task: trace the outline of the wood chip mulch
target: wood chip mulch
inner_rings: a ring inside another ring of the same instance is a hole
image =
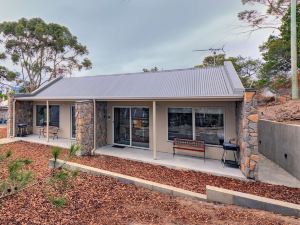
[[[299,224],[299,220],[291,217],[286,217],[258,210],[245,209],[234,206],[227,206],[190,200],[171,196],[155,192],[139,187],[132,185],[124,184],[112,178],[100,176],[100,177],[81,173],[75,179],[73,188],[68,189],[66,194],[67,198],[67,205],[62,208],[55,208],[50,202],[43,190],[45,190],[44,183],[41,182],[22,191],[15,195],[0,200],[0,224],[109,224],[259,224],[263,225],[274,224]],[[32,159],[33,163],[28,166],[33,172],[36,179],[41,179],[49,174],[48,161],[51,156],[51,147],[43,145],[35,144],[24,142],[17,142],[4,145],[0,147],[0,154],[9,149],[13,152],[13,157],[18,158],[25,158]],[[111,165],[119,169],[123,168],[123,172],[134,171],[141,173],[139,177],[145,178],[150,175],[144,174],[159,173],[152,177],[167,176],[173,176],[173,178],[169,178],[167,182],[176,181],[182,172],[188,173],[190,171],[182,171],[172,170],[162,167],[156,170],[151,165],[124,160],[119,162],[117,158],[101,157],[97,157],[93,160],[89,158],[75,159],[83,163],[89,163],[105,165],[108,170],[108,159]],[[184,182],[191,179],[200,178],[192,174],[185,174],[182,178]],[[5,176],[5,167],[0,167],[0,175]],[[151,171],[145,171],[141,174],[142,169],[148,169]],[[220,177],[212,178],[208,180],[220,179]],[[197,186],[204,181],[200,179]],[[232,179],[231,183],[238,182]],[[194,187],[196,184],[189,183]]]
[[[294,188],[283,186],[251,181],[246,181],[230,178],[212,175],[205,173],[198,172],[187,170],[178,170],[165,167],[118,158],[109,156],[95,156],[91,157],[79,157],[72,160],[72,161],[97,168],[128,175],[160,183],[165,184],[192,191],[205,194],[207,185],[215,186],[233,190],[257,195],[293,203],[300,204],[300,188]]]

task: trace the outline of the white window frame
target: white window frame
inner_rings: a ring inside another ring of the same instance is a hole
[[[166,121],[167,127],[167,141],[169,142],[173,142],[173,140],[170,140],[169,137],[169,128],[168,124],[169,118],[169,109],[176,108],[188,109],[192,109],[192,124],[193,140],[196,140],[196,124],[195,117],[196,109],[205,108],[221,108],[223,112],[224,135],[224,140],[226,136],[225,132],[226,130],[226,125],[225,123],[226,119],[225,107],[223,106],[210,106],[192,107],[186,107],[174,106],[170,106],[172,107],[167,107],[167,123]],[[205,144],[208,145],[215,146],[219,146],[221,145],[209,144]]]

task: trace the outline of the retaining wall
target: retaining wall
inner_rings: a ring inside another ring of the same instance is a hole
[[[286,124],[265,120],[259,120],[258,127],[259,152],[277,164],[296,177],[300,180],[300,125],[292,125]]]

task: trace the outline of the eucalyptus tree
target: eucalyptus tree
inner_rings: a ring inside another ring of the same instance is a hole
[[[70,75],[75,71],[79,71],[83,69],[90,69],[92,65],[91,61],[86,56],[88,53],[87,47],[79,42],[76,36],[71,33],[67,27],[53,23],[47,23],[39,18],[27,19],[23,18],[17,21],[0,23],[0,38],[5,50],[5,56],[11,59],[11,60],[19,69],[20,74],[17,78],[24,88],[25,92],[31,92],[37,89],[44,83],[60,76]]]

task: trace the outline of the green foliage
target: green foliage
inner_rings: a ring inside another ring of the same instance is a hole
[[[6,153],[2,155],[1,153],[0,155],[0,162],[12,156],[12,152],[13,151],[10,150],[6,151]]]
[[[26,186],[33,178],[32,172],[24,169],[23,167],[31,162],[31,160],[27,159],[19,159],[17,160],[8,161],[7,163],[8,173],[8,177],[5,181],[0,179],[0,197],[2,197],[15,192]],[[7,152],[5,156],[7,160],[11,155],[11,153]]]
[[[278,22],[287,11],[290,4],[290,0],[267,0],[269,1],[263,0],[240,0],[244,5],[248,4],[247,9],[242,11],[238,13],[238,18],[242,21],[249,25],[251,29],[250,31],[254,31],[262,29],[278,29]],[[259,4],[259,7],[255,6]],[[253,7],[253,9],[250,8]]]
[[[202,63],[202,64],[194,66],[200,68],[210,66],[214,66],[214,62],[216,66],[224,65],[225,60],[226,61],[231,61],[241,80],[245,88],[246,87],[253,87],[253,84],[256,83],[256,79],[259,74],[262,63],[259,59],[255,59],[247,58],[241,56],[235,57],[229,57],[227,58],[225,54],[219,54],[215,56],[215,62],[214,60],[214,56],[209,56],[205,57]]]
[[[75,156],[78,151],[80,150],[80,146],[75,144],[72,144],[69,150],[69,157],[71,157]]]
[[[47,23],[39,18],[27,19],[23,18],[16,21],[7,21],[0,23],[0,32],[5,50],[5,55],[0,55],[1,58],[8,58],[16,65],[20,67],[20,70],[22,79],[17,80],[24,86],[26,92],[32,92],[46,82],[60,76],[71,74],[74,70],[89,69],[92,67],[92,62],[87,58],[82,58],[88,54],[87,47],[83,45],[78,41],[77,37],[72,34],[67,27],[52,23]],[[9,72],[9,78],[13,79],[13,74]]]
[[[19,159],[18,161],[25,164],[26,165],[28,165],[32,163],[33,161],[30,159]]]
[[[61,152],[61,148],[57,147],[53,147],[52,150],[52,156],[54,159],[54,168],[56,168],[57,160]]]
[[[290,40],[290,8],[282,18],[281,25],[279,29],[280,31],[279,35],[275,36],[271,35],[268,39],[260,48],[263,58],[265,62],[261,70],[260,76],[259,78],[265,86],[270,87],[275,93],[279,89],[288,86],[290,82],[289,77],[289,72],[291,67]],[[300,29],[297,29],[297,38],[298,52],[300,48]],[[300,18],[300,3],[297,6],[297,17]],[[300,66],[300,54],[298,54],[298,69]],[[300,26],[300,22],[298,19],[297,24],[298,28]]]
[[[155,72],[159,71],[158,67],[155,66],[155,67],[149,69],[145,68],[143,68],[143,72]]]
[[[62,207],[66,205],[66,199],[64,198],[52,198],[50,199],[53,205],[58,208]]]

